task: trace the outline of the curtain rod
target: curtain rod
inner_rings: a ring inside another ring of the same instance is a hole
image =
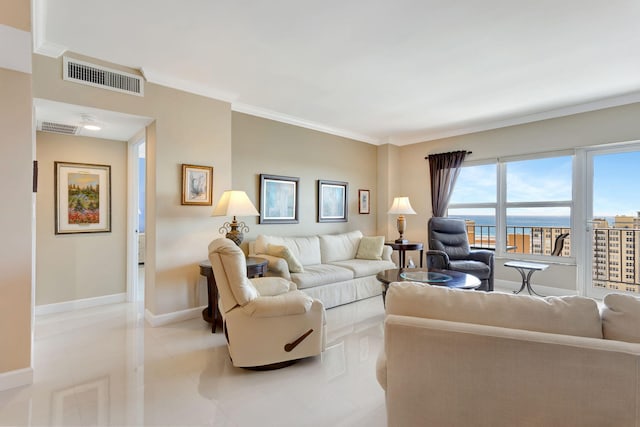
[[[472,154],[472,151],[465,151],[466,155],[468,155]],[[428,159],[429,157],[430,156],[426,156],[425,159]],[[448,153],[439,153],[442,154],[450,154]],[[465,150],[461,150],[459,151],[463,151]]]

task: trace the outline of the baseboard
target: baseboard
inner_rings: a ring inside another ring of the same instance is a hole
[[[532,289],[537,293],[546,296],[563,296],[576,295],[579,293],[575,290],[532,284]],[[512,293],[521,288],[521,282],[502,280],[495,279],[494,282],[494,290],[499,292]],[[519,295],[529,295],[528,291],[525,288]]]
[[[6,390],[18,387],[29,385],[33,383],[33,370],[30,366],[29,368],[25,368],[11,371],[0,374],[0,392]]]
[[[156,315],[152,313],[147,309],[145,309],[145,320],[153,327],[163,326],[169,324],[192,319],[202,316],[202,311],[206,306],[191,308],[174,312]]]
[[[58,303],[39,305],[35,307],[35,316],[65,312],[94,307],[108,304],[121,303],[126,301],[126,293],[120,293],[105,296],[74,300]]]

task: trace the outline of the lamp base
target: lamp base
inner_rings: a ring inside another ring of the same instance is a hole
[[[408,239],[397,239],[396,238],[395,243],[401,244],[405,244],[409,243]]]

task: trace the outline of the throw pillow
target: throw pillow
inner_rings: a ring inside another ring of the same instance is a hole
[[[604,308],[602,314],[602,322],[603,334],[605,339],[615,340],[636,343],[640,343],[640,298],[631,295],[617,294],[607,294],[604,298]]]
[[[381,260],[384,247],[385,236],[374,236],[370,237],[362,237],[359,244],[358,249],[356,256],[357,260],[358,259]]]
[[[289,267],[289,271],[293,273],[301,273],[305,271],[302,265],[293,254],[289,248],[285,246],[281,245],[273,245],[269,244],[267,248],[267,254],[273,256],[283,258],[287,263]]]

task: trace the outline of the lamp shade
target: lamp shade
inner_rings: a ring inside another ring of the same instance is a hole
[[[214,210],[211,216],[258,216],[260,215],[244,191],[230,190],[224,192]]]
[[[414,210],[411,205],[408,197],[395,197],[393,202],[387,214],[398,214],[402,215],[409,214],[417,214]]]

